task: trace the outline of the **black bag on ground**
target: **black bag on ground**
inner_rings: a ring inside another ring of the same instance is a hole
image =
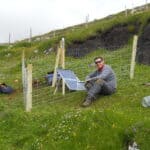
[[[0,93],[9,94],[10,94],[14,91],[12,87],[5,84],[6,83],[1,83],[3,84],[0,84]]]

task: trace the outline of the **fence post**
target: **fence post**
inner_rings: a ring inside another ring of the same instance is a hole
[[[32,40],[32,28],[30,28],[29,41],[30,43]]]
[[[9,33],[9,39],[8,43],[10,46],[11,42],[11,33]]]
[[[26,100],[26,111],[29,112],[31,111],[32,107],[32,64],[28,64],[27,69],[27,85]]]
[[[61,54],[61,60],[62,68],[65,69],[65,41],[63,37],[62,39],[61,44],[61,48],[62,54],[61,52],[62,56]],[[65,83],[63,79],[62,82],[62,94],[65,95]]]
[[[24,88],[25,76],[24,72],[25,64],[25,60],[24,49],[22,52],[22,83]]]
[[[61,41],[60,40],[60,45],[59,45],[56,58],[54,70],[53,79],[52,83],[52,87],[55,87],[57,79],[57,69],[60,63],[62,69],[65,69],[65,41],[63,37]],[[62,94],[65,95],[65,83],[63,79],[62,82]],[[55,94],[57,90],[57,86],[54,92],[54,94]]]
[[[148,10],[148,4],[147,0],[146,0],[145,5],[145,10]]]
[[[60,54],[61,50],[62,49],[58,48],[56,59],[55,64],[54,72],[53,76],[52,87],[55,87],[57,79],[57,69],[59,64]]]
[[[24,99],[23,97],[24,103],[25,105],[26,97],[26,86],[27,88],[26,84],[27,86],[26,77],[27,75],[25,74],[27,74],[25,66],[25,54],[23,49],[22,54],[22,81],[23,91],[23,95]]]
[[[24,88],[24,70],[25,66],[24,53],[24,49],[22,52],[22,84]]]
[[[130,79],[133,79],[134,78],[134,74],[135,62],[136,55],[137,47],[138,36],[136,35],[135,34],[133,41],[132,53],[131,60],[130,73]]]
[[[88,14],[85,19],[85,28],[89,27],[88,26],[89,18],[89,14]]]
[[[126,7],[126,4],[125,7],[125,14],[126,18],[128,15],[128,11]]]

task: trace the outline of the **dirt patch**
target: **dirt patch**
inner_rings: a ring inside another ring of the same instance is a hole
[[[73,44],[68,46],[67,48],[66,53],[68,56],[79,57],[85,56],[88,53],[100,48],[103,48],[111,51],[122,47],[127,44],[128,41],[133,34],[137,33],[138,29],[139,29],[139,25],[135,24],[137,25],[119,25],[115,26],[112,28],[103,33],[97,33],[97,35],[92,37],[90,37],[85,41],[82,42],[78,41],[74,41],[74,43]]]
[[[131,34],[128,30],[127,26],[119,26],[121,27],[116,27],[111,30],[106,32],[107,33],[102,34],[102,44],[103,44],[102,46],[108,50],[114,50],[119,48],[125,45],[125,43],[126,45],[128,41],[131,36]]]
[[[150,65],[150,23],[148,23],[148,24],[144,29],[140,37],[139,38],[137,52],[137,58],[136,58],[138,63],[147,64],[145,65]]]
[[[97,35],[92,37],[90,37],[86,40],[81,42],[82,41],[74,41],[74,43],[73,44],[68,46],[66,52],[66,53],[68,56],[77,57],[82,57],[91,52],[97,49],[103,48],[109,50],[109,51],[116,50],[122,47],[127,44],[129,39],[135,34],[138,34],[138,32],[140,28],[140,24],[137,23],[133,25],[119,25],[114,27],[103,33],[97,33]],[[136,59],[138,63],[143,64],[150,65],[150,20],[149,23],[145,26],[141,35],[139,38],[138,42],[137,55]]]

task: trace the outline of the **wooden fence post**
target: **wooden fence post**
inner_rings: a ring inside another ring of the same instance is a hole
[[[136,55],[137,47],[138,36],[136,34],[134,37],[132,51],[131,61],[130,72],[130,79],[133,79],[134,78],[134,74],[135,62]]]
[[[128,15],[128,11],[125,5],[125,14],[126,18]]]
[[[24,72],[25,66],[25,58],[24,49],[22,52],[22,83],[24,88],[25,76]]]
[[[61,41],[60,40],[60,45],[59,45],[56,58],[54,72],[53,76],[52,87],[55,87],[57,79],[57,69],[60,63],[61,66],[59,66],[63,69],[65,69],[65,41],[63,37]],[[62,94],[65,95],[65,83],[62,79]],[[54,92],[55,95],[56,92],[58,87],[57,86]]]
[[[32,107],[32,64],[28,64],[27,69],[27,85],[26,100],[26,111],[29,112],[31,111]]]
[[[88,13],[85,19],[85,28],[89,27],[88,26],[89,19],[89,15]]]
[[[11,33],[9,33],[9,39],[8,42],[10,46],[11,43]]]
[[[29,41],[30,43],[32,40],[32,28],[30,28]]]
[[[22,54],[22,80],[23,92],[23,96],[24,104],[25,106],[26,98],[26,92],[27,84],[26,79],[27,81],[26,76],[27,78],[27,73],[25,65],[25,53],[23,49]]]
[[[54,71],[52,85],[52,87],[55,87],[57,79],[57,70],[59,63],[60,56],[61,50],[62,49],[58,48],[56,59]]]
[[[62,53],[61,57],[61,60],[62,68],[65,69],[65,42],[64,38],[62,38],[61,45],[61,52],[62,50],[61,55]],[[63,79],[62,82],[62,94],[65,95],[65,83]]]

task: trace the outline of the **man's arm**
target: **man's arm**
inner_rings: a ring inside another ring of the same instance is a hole
[[[91,73],[90,74],[86,76],[85,81],[86,82],[92,80],[92,79],[95,75],[97,73],[93,72]]]
[[[96,77],[91,77],[93,78],[88,78],[84,81],[87,82],[93,80],[99,79]]]
[[[102,72],[99,74],[97,72],[97,75],[95,71],[94,74],[95,76],[92,77],[92,76],[86,79],[86,82],[93,80],[102,79],[104,80],[108,78],[108,77],[112,72],[111,68],[109,67],[105,67],[107,68],[104,68]]]
[[[108,67],[104,68],[105,69],[101,72],[102,73],[98,75],[97,78],[98,79],[103,79],[104,80],[108,78],[108,77],[112,72],[111,68],[109,67]]]

